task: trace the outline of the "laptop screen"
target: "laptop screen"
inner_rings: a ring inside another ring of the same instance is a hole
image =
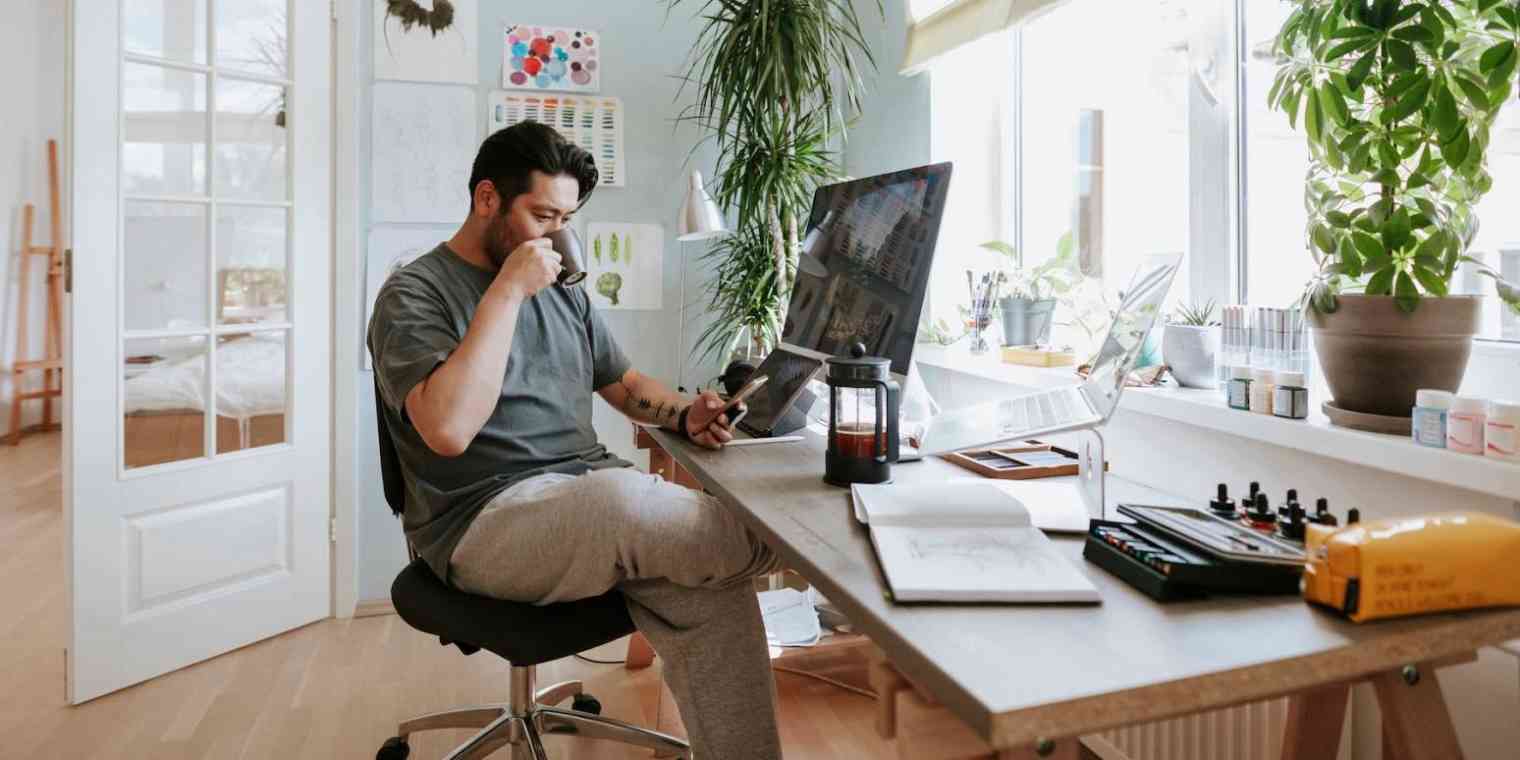
[[[1120,292],[1120,303],[1109,331],[1092,363],[1091,371],[1082,386],[1084,394],[1100,416],[1108,420],[1119,401],[1125,378],[1133,368],[1139,353],[1160,312],[1180,263],[1180,257],[1173,255],[1150,256],[1136,272],[1127,288]]]
[[[1087,379],[1080,385],[1066,385],[1065,392],[1079,388],[1100,420],[1106,421],[1117,407],[1125,378],[1134,367],[1145,339],[1155,322],[1179,266],[1181,256],[1168,255],[1147,258],[1122,294],[1112,325],[1099,350]],[[1089,427],[1098,422],[1089,415],[1082,415],[1083,422],[1050,426],[1033,425],[1020,411],[1027,393],[1005,399],[979,403],[943,412],[932,418],[923,437],[921,449],[925,453],[939,453],[995,443],[1029,433],[1066,430]]]

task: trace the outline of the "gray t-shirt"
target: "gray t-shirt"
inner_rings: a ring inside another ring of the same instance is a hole
[[[592,392],[619,380],[631,366],[581,287],[549,286],[523,303],[496,408],[466,450],[458,457],[444,457],[429,449],[403,409],[406,396],[459,346],[495,273],[475,267],[442,244],[391,276],[378,294],[367,337],[388,428],[395,444],[407,486],[403,526],[412,545],[440,578],[446,579],[451,553],[473,519],[494,496],[522,479],[549,472],[577,475],[596,469],[632,466],[600,445],[592,425]]]

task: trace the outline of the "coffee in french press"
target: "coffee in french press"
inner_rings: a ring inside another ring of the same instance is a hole
[[[901,388],[890,374],[890,359],[866,356],[865,345],[857,343],[851,346],[849,357],[837,356],[826,360],[830,404],[829,431],[827,442],[825,481],[833,485],[848,486],[854,483],[873,484],[891,481],[891,464],[899,459],[899,413]]]

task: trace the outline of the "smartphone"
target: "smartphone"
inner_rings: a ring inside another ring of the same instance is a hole
[[[730,415],[726,428],[733,428],[748,412],[747,406],[742,409],[737,416],[732,416],[732,411],[767,383],[769,379],[767,375],[755,375],[743,387],[731,397],[723,408],[719,411],[719,415]]]

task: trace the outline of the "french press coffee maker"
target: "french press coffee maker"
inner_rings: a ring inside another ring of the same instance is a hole
[[[850,349],[850,357],[838,356],[826,359],[830,405],[829,432],[827,442],[825,481],[836,486],[848,486],[854,483],[873,484],[891,481],[890,465],[899,459],[899,428],[900,386],[890,377],[890,359],[866,356],[865,345],[856,342]]]

